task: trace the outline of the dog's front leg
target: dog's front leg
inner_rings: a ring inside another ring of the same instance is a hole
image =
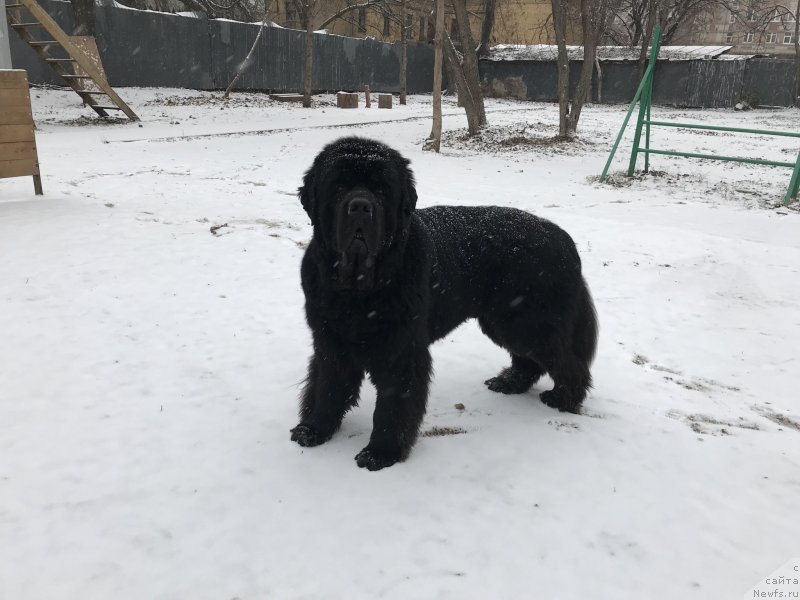
[[[426,407],[431,371],[431,358],[427,348],[423,350],[409,351],[397,359],[371,369],[371,378],[377,389],[376,407],[373,418],[373,429],[369,443],[355,458],[359,467],[364,467],[372,471],[381,469],[403,460],[407,457],[417,438]]]
[[[315,352],[310,361],[306,383],[301,397],[300,416],[300,423],[291,430],[291,439],[300,445],[308,447],[319,445],[329,440],[338,429],[347,410],[356,405],[358,400],[360,387],[364,376],[364,370],[345,358],[343,354],[329,349],[324,349],[315,344]]]

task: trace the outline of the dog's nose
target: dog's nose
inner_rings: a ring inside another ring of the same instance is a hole
[[[353,216],[358,215],[372,215],[372,204],[365,198],[361,197],[357,197],[352,199],[348,202],[347,209],[348,214]]]

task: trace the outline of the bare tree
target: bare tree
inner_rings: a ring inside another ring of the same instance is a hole
[[[265,4],[271,0],[225,0],[221,1],[209,0],[180,0],[188,9],[206,13],[208,17],[213,19],[220,18],[226,18],[246,22],[251,22],[257,20],[259,16],[264,14],[266,8]],[[122,4],[126,4],[139,8],[137,0],[122,0]],[[165,4],[169,4],[169,0],[163,0]]]
[[[253,55],[268,21],[269,9],[267,8],[257,35],[246,57],[239,67],[234,77],[225,91],[223,98],[228,99],[231,91],[243,73],[252,66],[253,60]]]
[[[312,84],[313,50],[314,11],[316,0],[296,0],[297,4],[303,4],[304,9],[301,13],[303,17],[306,32],[305,39],[305,53],[304,72],[303,99],[302,104],[304,108],[311,108]]]
[[[423,146],[423,150],[432,150],[438,153],[440,149],[442,126],[442,114],[441,95],[442,73],[442,57],[444,30],[444,0],[436,0],[436,21],[434,45],[435,49],[433,83],[433,120],[431,133],[428,139]]]
[[[496,0],[485,0],[484,9],[484,14],[478,47],[476,51],[479,58],[485,57],[489,55],[490,39],[495,22],[496,10]]]
[[[591,89],[592,78],[596,62],[597,48],[605,28],[608,5],[606,0],[581,0],[580,4],[581,10],[581,20],[583,39],[583,47],[584,51],[581,74],[569,114],[567,118],[567,134],[572,135],[576,133],[583,106],[589,97]]]
[[[407,27],[406,4],[406,0],[401,0],[400,14],[401,48],[400,81],[400,95],[399,102],[402,106],[406,104],[407,86]]]
[[[797,0],[797,3],[795,7],[794,19],[795,23],[794,30],[794,47],[795,51],[794,62],[795,70],[794,93],[793,102],[794,106],[800,106],[800,32],[800,0]]]
[[[566,24],[567,18],[564,0],[551,0],[553,29],[558,49],[557,60],[557,85],[559,105],[559,137],[563,139],[567,138],[569,134],[568,122],[569,100],[569,58],[566,43]]]
[[[459,88],[459,93],[469,95],[469,102],[464,101],[464,107],[467,112],[474,111],[474,115],[468,115],[468,121],[474,122],[475,126],[469,129],[470,134],[477,133],[478,129],[486,125],[486,117],[480,78],[476,48],[470,25],[466,4],[466,0],[451,0],[454,8],[463,57],[460,65],[464,76],[464,89]]]
[[[475,135],[481,128],[478,117],[478,111],[475,105],[473,96],[468,91],[468,87],[462,66],[452,40],[446,31],[443,43],[443,53],[449,81],[450,85],[453,86],[458,94],[458,105],[464,107],[467,118],[469,135]]]

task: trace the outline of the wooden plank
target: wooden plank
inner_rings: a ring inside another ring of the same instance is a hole
[[[0,161],[0,178],[25,176],[28,175],[40,175],[39,166],[37,160],[20,160],[16,161]]]
[[[34,142],[13,142],[11,143],[0,143],[0,161],[32,160],[36,160],[37,156],[36,151],[36,147]]]
[[[23,125],[6,125],[0,126],[0,143],[23,142],[34,142],[35,140],[33,127],[29,124],[25,124]]]
[[[28,84],[27,85],[26,71],[22,70],[0,70],[0,88],[8,88],[23,87],[27,88]]]
[[[32,114],[30,104],[25,105],[27,106],[17,106],[12,108],[4,106],[0,112],[0,126],[32,124]]]
[[[0,90],[16,90],[27,89],[28,87],[26,80],[23,78],[21,79],[0,79]]]
[[[0,106],[4,109],[24,106],[28,106],[30,103],[27,87],[23,89],[0,89]]]

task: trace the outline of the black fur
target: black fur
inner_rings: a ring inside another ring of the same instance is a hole
[[[408,160],[379,142],[358,138],[343,138],[323,148],[306,174],[298,195],[313,224],[314,234],[302,262],[301,274],[308,322],[313,336],[313,354],[301,400],[300,423],[292,431],[292,440],[305,447],[325,443],[337,431],[346,412],[357,405],[361,383],[367,373],[378,391],[370,443],[355,457],[358,465],[375,471],[406,459],[415,441],[425,412],[432,367],[429,346],[469,318],[476,318],[487,337],[511,353],[511,365],[485,383],[491,390],[509,394],[526,392],[546,372],[555,380],[554,388],[539,395],[544,403],[561,411],[578,412],[591,384],[590,365],[594,355],[598,331],[594,306],[581,272],[580,258],[571,237],[553,223],[522,211],[511,208],[439,206],[415,211],[417,197]]]

